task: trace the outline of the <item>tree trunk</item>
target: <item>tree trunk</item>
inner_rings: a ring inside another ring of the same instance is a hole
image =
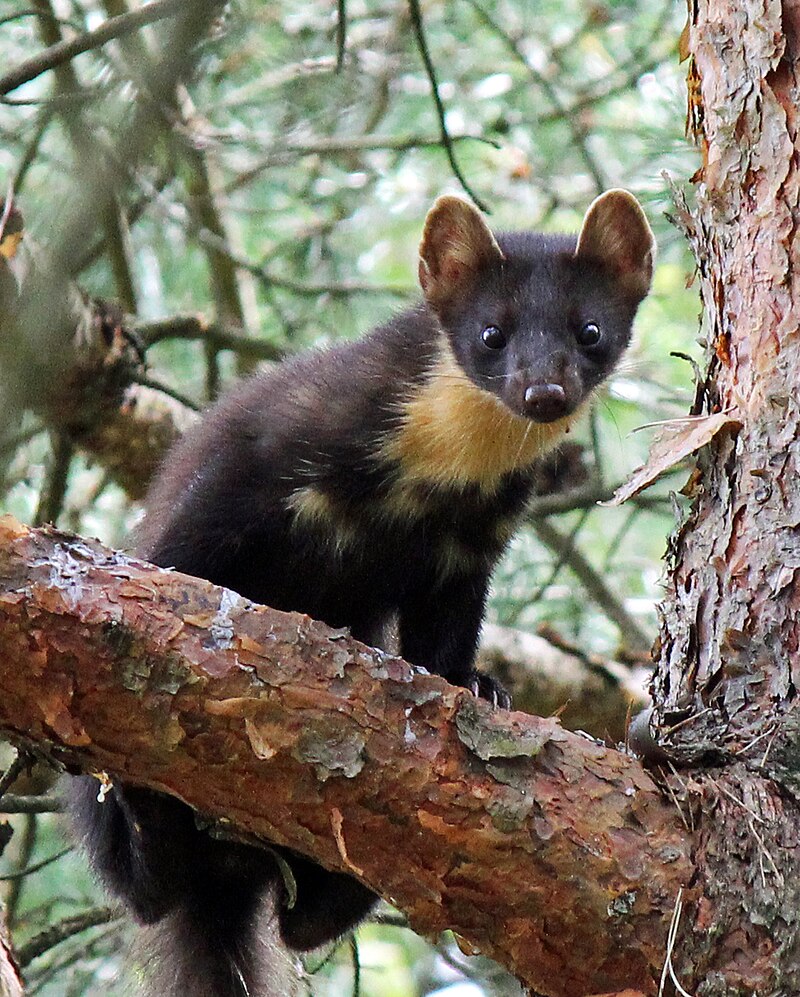
[[[0,911],[0,997],[23,997],[23,987],[18,968],[10,947],[5,922]]]
[[[695,903],[678,936],[673,959],[684,987],[699,995],[800,994],[800,764],[794,671],[800,639],[800,391],[800,274],[797,247],[798,205],[798,57],[800,6],[797,2],[704,0],[690,4],[690,122],[702,146],[703,162],[697,176],[696,207],[682,216],[697,259],[705,311],[708,358],[705,402],[709,413],[727,413],[732,421],[705,449],[691,483],[693,502],[690,514],[672,539],[654,688],[660,741],[678,765],[695,765],[695,770],[676,782],[695,823]]]

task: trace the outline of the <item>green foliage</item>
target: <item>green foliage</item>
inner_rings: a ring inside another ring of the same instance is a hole
[[[438,193],[460,190],[442,146],[439,122],[406,2],[348,0],[345,63],[335,69],[336,5],[327,0],[235,0],[203,43],[188,87],[151,99],[142,81],[169,52],[167,21],[74,58],[73,74],[44,72],[0,102],[0,182],[11,187],[26,221],[26,242],[50,249],[54,232],[72,211],[92,222],[68,255],[72,277],[91,294],[125,300],[123,273],[134,292],[128,307],[141,320],[198,312],[289,350],[360,334],[415,294],[415,252],[425,211]],[[692,369],[669,352],[691,352],[697,325],[697,296],[685,286],[693,268],[681,237],[665,216],[672,204],[663,170],[680,182],[693,172],[696,156],[683,140],[684,90],[677,54],[680,12],[667,2],[548,0],[430,0],[421,13],[457,162],[472,189],[490,207],[493,226],[575,230],[591,198],[607,187],[627,186],[643,201],[656,233],[660,255],[653,294],[642,309],[631,359],[599,400],[593,425],[583,433],[588,473],[608,487],[621,481],[645,456],[649,433],[631,435],[636,426],[683,414],[692,398]],[[675,517],[667,492],[682,485],[678,477],[648,493],[648,503],[611,510],[589,504],[553,520],[596,570],[622,609],[653,637],[660,557]],[[620,648],[619,629],[586,593],[570,552],[555,554],[529,529],[514,544],[495,581],[493,618],[529,629],[546,620],[587,652],[614,656]],[[360,930],[361,997],[517,993],[512,984],[485,963],[469,964],[448,941],[436,952],[401,928],[374,925]],[[119,965],[121,926],[112,923],[57,946],[29,966],[30,994],[117,993],[108,973]],[[121,545],[136,516],[136,506],[78,451],[72,461],[59,523]],[[33,521],[48,471],[51,441],[31,415],[0,433],[1,508]],[[81,860],[72,854],[26,879],[13,927],[18,945],[59,917],[96,900]],[[169,338],[148,350],[149,375],[202,403],[208,398],[210,362],[225,384],[244,367],[231,352],[209,355],[201,343]],[[0,66],[15,67],[42,47],[43,23],[23,0],[11,0],[0,18]],[[118,0],[62,0],[51,8],[66,38],[126,9]],[[123,225],[116,267],[112,266],[113,239],[91,212],[97,162],[110,171]],[[345,943],[322,967],[308,989],[321,997],[353,993],[352,954]],[[23,866],[59,849],[53,818],[37,818],[38,833]],[[119,145],[134,121],[149,115],[162,119],[142,147]],[[3,858],[0,871],[15,869],[27,819],[14,819],[15,842]],[[480,981],[473,990],[447,989],[468,975]],[[219,278],[231,266],[232,285]]]

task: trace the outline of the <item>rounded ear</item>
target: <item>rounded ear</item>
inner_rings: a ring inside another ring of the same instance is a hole
[[[625,290],[640,299],[648,293],[652,280],[656,248],[652,231],[643,210],[634,196],[624,189],[612,189],[597,197],[587,210],[579,236],[575,255],[591,258],[602,262],[614,272]]]
[[[457,294],[464,292],[475,279],[479,270],[503,260],[503,254],[480,212],[468,202],[457,197],[446,195],[437,199],[427,215],[419,251],[419,281],[426,300],[433,306],[442,304]]]

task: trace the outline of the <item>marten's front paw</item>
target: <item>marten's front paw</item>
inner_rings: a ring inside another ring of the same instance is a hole
[[[512,705],[511,696],[500,682],[491,676],[475,670],[470,675],[466,687],[477,697],[487,700],[494,708],[510,709]]]

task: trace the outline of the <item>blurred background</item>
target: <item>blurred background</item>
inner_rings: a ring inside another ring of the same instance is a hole
[[[645,457],[653,430],[637,428],[685,414],[693,401],[699,308],[689,252],[674,222],[673,185],[683,189],[699,163],[685,137],[686,69],[679,62],[681,8],[658,0],[539,0],[274,0],[195,0],[5,0],[0,9],[0,409],[0,512],[96,537],[124,549],[150,476],[169,443],[233,379],[303,348],[361,334],[416,296],[416,249],[427,208],[441,192],[466,193],[487,210],[492,227],[576,232],[589,202],[608,187],[625,186],[641,200],[657,236],[659,255],[653,293],[640,309],[634,346],[579,433],[543,466],[529,520],[496,575],[482,653],[486,663],[514,688],[516,705],[615,742],[624,739],[627,712],[645,696],[648,652],[657,631],[660,561],[681,512],[682,468],[619,509],[600,505]],[[118,994],[129,927],[93,886],[84,861],[64,835],[50,773],[0,745],[0,790],[0,898],[32,995]],[[474,997],[520,994],[519,987],[491,962],[464,955],[449,936],[433,946],[417,938],[389,908],[350,941],[307,960],[307,991],[317,997]]]

